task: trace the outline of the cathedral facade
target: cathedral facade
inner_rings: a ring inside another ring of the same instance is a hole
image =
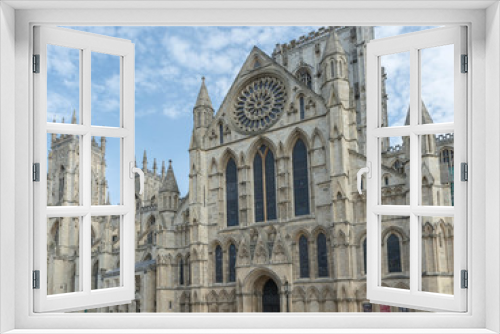
[[[130,304],[96,309],[100,312],[337,312],[404,311],[409,310],[368,303],[366,296],[366,187],[360,195],[356,188],[356,172],[366,165],[366,128],[365,55],[366,45],[374,36],[373,27],[331,27],[319,29],[286,44],[277,45],[271,56],[256,47],[252,49],[218,111],[214,111],[204,77],[193,111],[193,126],[190,145],[189,193],[183,198],[179,192],[171,161],[159,171],[156,158],[150,171],[145,151],[142,166],[146,176],[144,195],[136,197],[136,299]],[[425,217],[422,222],[422,287],[424,291],[453,293],[453,221],[449,218]],[[422,203],[428,205],[453,205],[453,134],[426,136],[422,137]],[[49,247],[49,292],[56,293],[72,291],[78,279],[78,248],[75,244],[75,222],[51,218],[48,229],[52,243]],[[409,290],[409,218],[384,216],[382,242],[382,285]],[[92,224],[93,289],[119,285],[119,221],[117,217],[97,217]],[[403,137],[398,145],[391,145],[390,139],[382,140],[382,204],[405,204],[409,202],[409,144]],[[51,155],[65,158],[49,159],[49,196],[55,205],[64,205],[64,198],[71,198],[78,167],[78,153],[70,144],[76,137],[52,138]],[[105,154],[105,137],[93,143],[97,165],[92,168],[96,186],[92,203],[106,203]],[[387,94],[382,89],[383,108],[382,122],[387,122]],[[422,115],[427,123],[433,121],[424,105]]]

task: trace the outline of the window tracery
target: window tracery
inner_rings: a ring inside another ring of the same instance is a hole
[[[239,226],[238,203],[238,185],[237,168],[234,160],[231,158],[228,162],[226,168],[226,206],[227,226]]]
[[[276,195],[274,153],[267,146],[262,145],[257,151],[255,155],[253,164],[254,180],[254,198],[255,222],[261,222],[276,219]]]
[[[307,238],[303,235],[302,235],[299,240],[299,252],[300,274],[300,278],[309,278],[309,265],[308,246],[308,242]]]
[[[307,149],[304,143],[301,139],[298,139],[294,146],[292,155],[293,175],[294,197],[295,216],[306,215],[310,213],[309,202],[309,193],[308,172]]]
[[[234,106],[234,111],[232,115],[233,121],[239,132],[248,134],[262,131],[270,127],[275,124],[283,112],[286,99],[286,95],[285,86],[282,81],[276,78],[267,76],[258,78],[253,81],[242,88],[235,101]]]

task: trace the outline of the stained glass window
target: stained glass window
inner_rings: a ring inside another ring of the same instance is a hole
[[[292,159],[293,169],[294,194],[294,198],[295,214],[296,216],[305,215],[310,213],[309,202],[308,175],[308,171],[307,150],[305,144],[300,138],[296,143],[293,150],[293,155]]]
[[[277,218],[276,209],[276,194],[275,171],[275,164],[273,152],[267,147],[263,145],[260,147],[255,156],[253,164],[254,174],[254,195],[255,217],[255,221],[258,222],[276,219]]]
[[[215,269],[216,279],[216,283],[222,283],[223,281],[223,256],[222,249],[220,245],[218,245],[215,250]]]
[[[321,233],[317,235],[317,245],[318,267],[318,277],[327,277],[329,276],[328,271],[328,254],[327,249],[326,238],[325,234]]]
[[[233,159],[230,159],[227,164],[226,169],[226,208],[227,222],[227,226],[238,226],[239,224],[238,196],[238,190],[237,169],[236,165]]]
[[[391,234],[387,240],[387,246],[388,266],[388,270],[390,273],[393,272],[401,272],[401,259],[400,244],[399,239],[395,234]]]
[[[308,242],[307,238],[303,235],[302,235],[299,240],[299,252],[300,274],[300,278],[309,278],[309,265],[308,246]]]
[[[265,174],[266,196],[267,220],[271,220],[276,219],[276,198],[275,175],[275,167],[274,156],[272,152],[268,148],[265,160]]]
[[[184,263],[182,259],[180,259],[179,264],[179,285],[184,285]]]
[[[234,244],[231,244],[229,248],[229,282],[235,282],[236,280],[236,267],[235,269],[236,263],[236,248]]]
[[[255,217],[255,221],[258,222],[264,221],[264,198],[263,193],[262,160],[261,156],[258,152],[255,156],[253,164],[254,180],[254,197]]]
[[[304,97],[301,96],[299,99],[300,111],[300,118],[302,121],[305,117],[305,108]]]

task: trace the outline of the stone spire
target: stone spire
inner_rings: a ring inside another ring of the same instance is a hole
[[[72,116],[71,124],[76,124],[76,111],[74,108]]]
[[[101,151],[104,159],[104,157],[106,149],[106,137],[102,136],[101,139]]]
[[[55,141],[57,140],[57,134],[53,133],[51,135],[51,142],[52,144],[56,142]],[[54,114],[53,119],[53,123],[56,123],[56,117]]]
[[[157,162],[156,158],[154,158],[153,169],[153,174],[155,174],[156,176],[157,170]]]
[[[143,171],[146,172],[147,172],[147,155],[146,150],[144,150],[143,161]]]
[[[162,186],[160,190],[162,192],[168,192],[179,193],[179,189],[176,180],[172,166],[172,160],[169,160],[169,165],[166,176],[163,182]]]
[[[340,40],[337,34],[333,28],[330,33],[326,43],[325,48],[323,55],[323,60],[330,55],[339,54],[345,55],[345,51],[340,42]]]
[[[213,113],[214,111],[212,105],[205,82],[205,78],[202,76],[202,82],[196,102],[193,111],[193,119],[194,129],[198,129],[200,131],[204,134],[206,127],[209,125],[213,118]]]
[[[162,168],[161,175],[162,181],[165,177],[166,172],[165,161],[162,161]]]
[[[209,107],[213,109],[210,97],[209,96],[208,91],[205,84],[205,78],[203,75],[202,79],[202,83],[200,89],[195,106],[195,108],[200,106],[204,106]]]

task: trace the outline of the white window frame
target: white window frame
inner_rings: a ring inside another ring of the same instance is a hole
[[[134,270],[135,258],[135,174],[130,170],[134,167],[135,129],[135,114],[134,81],[135,53],[134,44],[127,40],[77,31],[69,29],[42,25],[34,27],[34,54],[39,54],[39,73],[33,74],[34,94],[34,162],[39,164],[39,181],[33,183],[34,201],[34,269],[39,271],[39,289],[34,289],[34,312],[64,311],[85,309],[107,305],[129,303],[135,298]],[[80,92],[79,112],[80,116],[80,124],[68,124],[47,122],[47,45],[78,49],[80,62],[79,88]],[[47,218],[74,217],[79,219],[79,286],[75,292],[47,295]],[[79,206],[47,206],[47,133],[78,135],[80,151]],[[91,218],[97,216],[111,216],[115,215],[120,217],[120,283],[118,287],[91,290]],[[92,52],[117,56],[120,63],[120,94],[119,127],[110,127],[91,125],[91,56]],[[91,139],[94,135],[119,139],[120,157],[119,162],[120,174],[120,205],[91,205]]]
[[[467,186],[469,182],[462,181],[459,170],[454,174],[455,190],[455,206],[422,206],[421,201],[422,177],[420,172],[421,162],[421,135],[445,133],[454,133],[455,161],[457,166],[467,162],[466,144],[467,140],[466,122],[467,98],[466,73],[461,73],[461,55],[466,54],[466,28],[462,26],[450,26],[376,40],[367,44],[367,165],[371,167],[371,177],[368,177],[367,198],[368,271],[367,276],[367,298],[374,303],[429,310],[464,312],[467,308],[466,301],[467,291],[461,287],[461,270],[467,270],[467,240],[466,235],[467,219]],[[454,278],[452,295],[433,293],[421,291],[422,264],[421,233],[422,229],[421,220],[424,216],[453,217],[454,221],[454,257]],[[446,45],[453,45],[453,58],[447,61],[454,61],[453,77],[454,85],[454,122],[446,123],[422,124],[421,95],[421,50]],[[410,124],[403,126],[382,126],[381,93],[381,56],[408,52],[410,73]],[[382,287],[382,256],[382,229],[381,220],[382,215],[408,216],[410,235],[409,259],[410,263],[410,290]],[[382,179],[381,138],[398,137],[407,136],[410,140],[410,172],[408,176],[410,183],[410,203],[406,205],[382,205],[381,199]]]
[[[0,91],[2,95],[0,114],[0,180],[4,182],[0,190],[1,240],[0,257],[2,273],[0,280],[1,297],[0,310],[2,331],[16,329],[16,333],[37,333],[44,329],[65,328],[64,333],[75,332],[71,328],[88,328],[91,333],[105,332],[97,329],[127,329],[127,333],[134,333],[140,321],[141,333],[162,327],[164,332],[179,332],[178,328],[204,329],[208,332],[230,332],[252,328],[257,332],[328,332],[335,333],[350,328],[351,333],[404,332],[443,332],[491,333],[500,331],[499,309],[499,226],[494,223],[500,221],[500,176],[498,172],[500,138],[498,129],[500,100],[499,95],[500,13],[497,2],[407,2],[389,3],[384,1],[360,2],[273,2],[272,9],[262,2],[224,3],[224,10],[216,1],[193,4],[172,2],[138,3],[122,2],[123,6],[143,7],[144,11],[129,9],[116,9],[116,2],[89,2],[65,3],[8,1],[0,4],[0,41],[1,45],[0,62],[2,72]],[[32,151],[32,113],[30,65],[32,25],[36,24],[93,25],[200,25],[300,25],[304,24],[327,25],[332,23],[347,25],[410,25],[465,24],[470,28],[469,41],[470,68],[473,74],[469,76],[469,123],[470,180],[474,180],[468,191],[470,201],[469,220],[474,228],[468,231],[471,241],[468,247],[470,278],[468,293],[469,309],[467,313],[339,314],[276,314],[271,317],[258,314],[170,314],[34,314],[31,285],[32,261],[25,261],[30,257],[32,210],[30,171]],[[15,201],[9,200],[15,185]],[[28,9],[15,12],[10,6]],[[9,134],[15,137],[15,144],[13,148]],[[486,257],[486,246],[492,255]],[[101,10],[107,6],[116,10]],[[487,152],[486,138],[491,149]],[[488,153],[488,166],[484,156]],[[71,7],[57,10],[59,6]],[[74,10],[75,6],[86,9]],[[224,331],[221,327],[234,329]]]

